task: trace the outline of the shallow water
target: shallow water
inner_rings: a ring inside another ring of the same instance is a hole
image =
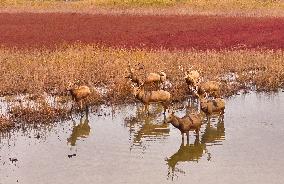
[[[203,123],[199,138],[191,131],[189,144],[182,145],[181,136],[178,130],[169,125],[163,123],[162,109],[158,107],[152,107],[151,115],[147,117],[135,106],[117,107],[113,109],[109,107],[100,107],[97,113],[89,113],[88,117],[74,117],[74,121],[61,122],[50,125],[41,125],[37,127],[28,127],[6,134],[2,134],[0,140],[0,184],[21,183],[25,184],[42,183],[75,183],[167,183],[266,183],[283,183],[284,156],[284,123],[284,92],[273,95],[257,94],[253,93],[244,95],[239,95],[226,100],[226,106],[224,122],[219,122],[215,118],[209,123]],[[186,113],[182,103],[176,115],[181,117]]]

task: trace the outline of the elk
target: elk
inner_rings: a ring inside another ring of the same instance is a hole
[[[72,98],[75,102],[80,104],[80,109],[82,109],[83,103],[82,105],[82,100],[88,97],[91,93],[91,91],[89,87],[84,85],[80,86],[75,86],[71,83],[69,83],[67,89],[67,91],[69,91],[72,97]],[[72,107],[73,109],[73,104]]]
[[[167,76],[165,72],[161,71],[157,73],[149,73],[146,77],[144,83],[145,84],[149,84],[153,83],[160,84],[164,84],[166,80]]]
[[[154,83],[159,84],[164,84],[167,78],[167,76],[165,72],[161,71],[157,73],[153,73],[145,74],[145,79],[143,80],[135,73],[133,68],[130,67],[130,64],[128,64],[128,70],[129,74],[125,77],[128,78],[134,83],[138,85],[136,86],[140,86],[142,85]]]
[[[167,91],[163,90],[151,91],[146,91],[144,90],[144,86],[140,86],[138,87],[134,87],[133,91],[133,95],[145,105],[145,112],[146,110],[149,114],[149,104],[152,103],[162,103],[164,107],[164,115],[165,113],[165,112],[171,99],[171,94]]]
[[[220,83],[215,81],[209,81],[202,83],[198,83],[197,86],[198,88],[197,93],[200,98],[203,98],[208,96],[219,97],[220,93]]]
[[[182,140],[184,140],[184,132],[187,136],[187,141],[189,141],[189,131],[191,130],[195,130],[196,134],[199,135],[199,130],[202,123],[201,117],[200,114],[194,113],[192,113],[181,118],[177,117],[174,113],[175,112],[171,112],[169,116],[166,118],[165,123],[170,123],[176,128],[180,130],[182,136]]]
[[[206,114],[208,118],[207,118],[209,122],[209,120],[211,115],[214,114],[219,114],[219,119],[222,115],[222,119],[223,118],[225,107],[225,103],[224,99],[220,98],[216,98],[216,99],[209,100],[205,99],[201,99],[200,102],[200,107],[202,111]]]

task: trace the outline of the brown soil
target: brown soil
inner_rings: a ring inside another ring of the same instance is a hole
[[[127,15],[99,15],[68,13],[0,13],[0,45],[7,47],[17,47],[21,48],[32,47],[46,47],[53,48],[57,45],[74,43],[74,42],[102,44],[108,46],[132,48],[148,48],[185,49],[193,48],[202,50],[209,49],[234,49],[242,47],[251,48],[284,49],[284,18],[261,17],[232,17],[210,16],[149,16]]]

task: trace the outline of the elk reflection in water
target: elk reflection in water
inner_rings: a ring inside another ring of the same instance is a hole
[[[201,142],[204,143],[209,143],[215,145],[217,145],[219,141],[220,142],[225,139],[225,132],[224,121],[225,120],[221,119],[217,122],[216,126],[213,126],[213,122],[211,122],[209,121],[206,125],[204,132],[201,138]]]
[[[168,175],[167,173],[168,179],[174,180],[174,177],[178,177],[178,173],[184,174],[185,172],[180,169],[176,167],[178,163],[185,162],[198,162],[199,158],[200,160],[204,154],[207,154],[207,160],[210,161],[211,159],[211,155],[208,150],[208,146],[214,145],[221,144],[220,142],[225,139],[225,132],[224,121],[219,119],[219,120],[216,125],[213,125],[213,120],[215,119],[211,119],[211,121],[212,122],[208,121],[205,127],[204,132],[201,136],[201,140],[200,140],[198,135],[197,134],[193,144],[189,144],[188,141],[185,145],[183,140],[178,151],[168,158],[166,160],[169,169],[168,170]]]
[[[79,124],[76,125],[76,123],[73,119],[73,128],[72,132],[70,136],[67,140],[67,141],[71,146],[75,146],[76,145],[76,141],[80,139],[81,138],[87,138],[89,136],[91,128],[90,129],[89,121],[89,117],[88,119],[89,113],[87,109],[85,113],[85,114],[81,116]]]
[[[186,173],[180,169],[176,168],[176,165],[180,162],[184,162],[195,161],[197,162],[203,155],[205,149],[206,152],[206,144],[200,142],[199,137],[197,134],[195,140],[193,144],[189,144],[188,140],[186,144],[184,144],[184,140],[182,140],[182,142],[178,151],[174,154],[168,158],[166,159],[168,167],[169,167],[168,174],[168,178],[171,178],[173,181],[175,174],[175,172],[184,173]]]
[[[130,138],[133,142],[129,149],[132,149],[134,145],[135,146],[142,146],[143,142],[143,138],[146,141],[153,140],[162,139],[168,136],[170,131],[169,126],[168,124],[165,124],[161,122],[157,122],[157,121],[161,115],[161,113],[163,110],[162,106],[157,106],[157,108],[154,108],[149,115],[145,115],[145,114],[142,109],[137,109],[135,116],[125,118],[125,125],[129,128]]]

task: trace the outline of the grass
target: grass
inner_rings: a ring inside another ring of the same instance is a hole
[[[85,84],[91,87],[93,92],[86,102],[90,105],[99,104],[123,104],[136,101],[132,93],[131,82],[124,77],[128,75],[127,67],[129,62],[139,77],[144,78],[147,73],[163,70],[167,73],[168,79],[173,86],[167,90],[173,95],[173,101],[181,101],[189,97],[189,92],[184,79],[184,71],[190,68],[198,70],[203,77],[203,81],[214,80],[221,82],[222,91],[222,95],[228,97],[235,94],[240,90],[245,91],[253,90],[269,92],[278,90],[284,87],[284,51],[280,50],[226,50],[216,51],[212,50],[204,51],[191,50],[187,51],[175,50],[176,51],[162,50],[132,49],[112,48],[93,45],[83,45],[78,44],[74,45],[62,46],[54,50],[45,49],[35,50],[22,50],[16,49],[0,48],[0,75],[2,78],[0,85],[0,96],[4,96],[5,100],[8,105],[9,114],[0,117],[0,131],[7,130],[14,127],[16,123],[26,123],[32,125],[35,123],[40,123],[44,124],[69,119],[70,117],[70,103],[71,97],[67,93],[66,88],[69,81],[78,84]],[[97,89],[105,89],[104,93]],[[145,69],[139,69],[141,65]]]
[[[137,69],[137,64],[144,65],[144,70],[135,70],[142,79],[146,73],[164,70],[167,74],[173,86],[170,90],[175,100],[182,99],[187,96],[187,87],[184,80],[184,72],[180,71],[191,67],[200,71],[205,81],[208,80],[215,80],[223,83],[224,96],[229,96],[242,89],[250,90],[252,88],[259,91],[274,91],[283,86],[284,76],[284,52],[280,50],[279,51],[265,50],[238,50],[232,51],[228,50],[218,51],[211,50],[205,51],[177,51],[136,49],[130,50],[115,48],[107,48],[91,45],[60,46],[55,50],[41,49],[43,50],[23,50],[0,48],[0,73],[3,82],[0,85],[0,95],[31,94],[42,95],[45,93],[53,95],[65,95],[68,82],[80,84],[85,84],[95,88],[99,88],[103,87],[109,90],[104,96],[99,96],[97,92],[92,99],[95,102],[102,103],[117,103],[133,101],[130,82],[125,77],[127,74],[127,63],[130,62],[132,67]],[[228,75],[238,76],[233,82]]]
[[[202,9],[213,8],[235,7],[241,8],[245,8],[252,9],[250,8],[269,7],[276,7],[283,6],[283,2],[280,0],[228,0],[224,1],[218,0],[72,0],[68,1],[64,0],[1,0],[0,5],[5,6],[55,6],[62,3],[63,4],[76,6],[81,7],[92,5],[97,6],[108,6],[113,7],[111,6],[126,7],[166,7],[179,5],[190,6]]]
[[[15,124],[11,121],[10,120],[10,119],[4,116],[1,116],[0,114],[0,132],[1,132],[11,129],[13,127],[14,127]]]
[[[11,115],[10,120],[14,121],[12,122],[17,122],[17,124],[22,123],[31,124],[35,123],[40,124],[47,124],[61,121],[70,119],[70,112],[68,109],[58,108],[54,108],[50,106],[40,106],[39,108],[35,109],[36,108],[18,106],[14,106],[10,111]]]
[[[81,11],[84,10],[95,10],[92,12],[98,12],[105,10],[108,12],[120,12],[145,13],[171,13],[178,14],[182,13],[189,14],[196,14],[200,13],[204,14],[218,14],[229,13],[234,14],[238,12],[238,14],[246,13],[257,14],[262,15],[260,14],[271,15],[273,14],[278,15],[283,15],[284,6],[284,2],[280,0],[228,0],[224,1],[220,0],[75,0],[71,0],[67,1],[63,0],[0,0],[0,8],[15,8],[35,10],[49,10],[56,9],[56,11],[77,10]]]

